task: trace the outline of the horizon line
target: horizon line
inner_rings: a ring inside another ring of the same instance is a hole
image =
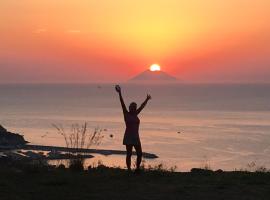
[[[55,81],[49,82],[45,81],[35,82],[17,82],[13,81],[15,82],[0,82],[0,85],[21,85],[19,84],[26,85],[49,85],[56,84],[54,85],[60,84],[58,85],[71,84],[139,84],[147,84],[151,85],[164,84],[180,84],[184,85],[193,84],[270,84],[270,81],[208,81],[159,81],[153,81],[155,82],[147,81],[140,81],[142,82],[136,81],[88,81],[90,82],[84,81],[81,82],[77,81],[65,81],[53,82]]]

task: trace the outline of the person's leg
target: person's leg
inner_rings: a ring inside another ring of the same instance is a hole
[[[137,157],[137,161],[136,165],[137,169],[140,169],[140,167],[142,159],[142,149],[141,144],[137,144],[139,145],[134,145],[136,151]]]
[[[131,162],[132,150],[133,146],[131,145],[126,145],[126,164],[129,171],[131,170]]]

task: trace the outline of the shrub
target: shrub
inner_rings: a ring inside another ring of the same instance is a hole
[[[82,171],[84,168],[85,159],[81,155],[82,153],[78,151],[81,149],[88,149],[93,145],[99,145],[104,137],[102,134],[102,129],[96,128],[92,134],[89,130],[88,132],[87,124],[85,121],[85,123],[81,125],[77,124],[72,124],[71,129],[68,133],[61,124],[59,125],[53,124],[53,128],[54,126],[59,134],[63,137],[65,141],[66,147],[70,149],[70,152],[68,152],[70,156],[69,163],[69,168],[74,171]],[[75,159],[74,157],[75,154]]]

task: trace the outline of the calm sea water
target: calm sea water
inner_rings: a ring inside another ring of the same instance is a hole
[[[184,171],[194,167],[202,167],[209,164],[214,170],[219,168],[227,170],[246,168],[249,163],[255,162],[257,166],[264,166],[270,168],[270,89],[270,85],[258,85],[254,84],[246,85],[229,85],[172,84],[168,85],[123,85],[123,94],[127,105],[133,100],[139,104],[145,99],[147,93],[151,94],[153,98],[141,115],[141,129],[140,133],[144,151],[155,153],[161,157],[155,161],[145,161],[149,164],[162,162],[168,166],[178,165],[178,170]],[[65,145],[63,138],[57,133],[51,124],[61,124],[68,129],[72,124],[87,122],[91,130],[97,127],[109,130],[104,133],[105,137],[102,143],[98,148],[113,149],[126,149],[122,144],[124,128],[122,113],[118,97],[113,84],[93,84],[85,85],[81,84],[51,85],[32,85],[0,85],[0,123],[12,131],[22,133],[28,141],[34,144],[55,145]],[[107,164],[124,166],[124,156],[110,156],[108,157],[99,157]],[[108,136],[113,133],[113,138]]]

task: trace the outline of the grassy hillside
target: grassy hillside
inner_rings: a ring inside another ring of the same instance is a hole
[[[147,171],[140,174],[129,173],[125,170],[102,167],[82,172],[72,172],[66,169],[50,169],[38,170],[34,168],[21,170],[13,168],[1,168],[0,173],[0,200],[50,200],[55,199],[62,200],[89,199],[120,200],[125,199],[129,200],[148,199],[155,199],[162,200],[179,199],[183,200],[188,199],[198,199],[202,200],[217,199],[235,200],[248,199],[252,200],[261,199],[270,200],[270,173],[263,173],[259,172],[255,173],[245,172],[215,172],[199,170],[187,173],[156,171]]]

